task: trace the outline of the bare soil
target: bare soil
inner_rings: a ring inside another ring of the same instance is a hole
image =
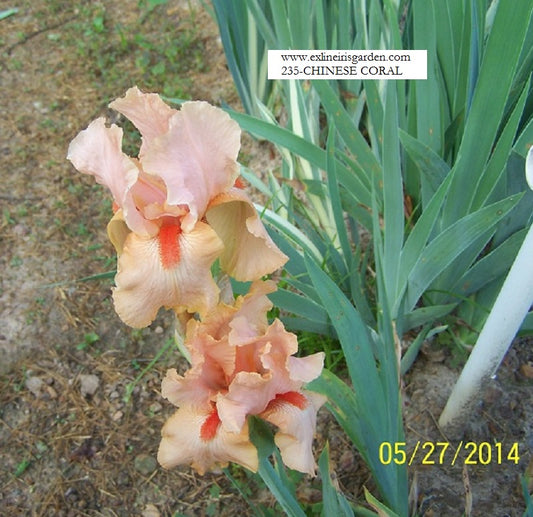
[[[167,368],[186,366],[170,346],[153,365],[152,361],[172,337],[172,318],[163,312],[150,328],[139,331],[124,326],[115,314],[110,297],[111,278],[81,282],[82,278],[114,270],[114,252],[104,231],[112,211],[107,193],[92,180],[77,173],[65,159],[69,141],[99,115],[113,116],[105,106],[133,85],[172,96],[239,105],[213,21],[199,3],[174,0],[149,10],[138,1],[69,2],[58,0],[19,0],[17,13],[0,21],[0,154],[1,158],[0,301],[0,514],[12,516],[92,516],[253,515],[248,505],[225,475],[213,473],[200,477],[187,467],[168,472],[158,467],[155,458],[162,425],[173,409],[160,395],[160,382]],[[465,478],[471,485],[473,516],[519,516],[525,511],[518,478],[529,466],[533,439],[531,341],[519,341],[483,400],[465,439],[478,442],[501,442],[506,451],[517,442],[521,460],[468,466],[465,477],[462,465],[423,466],[418,460],[409,468],[418,515],[459,516],[465,509]],[[420,441],[444,441],[436,423],[458,371],[450,366],[450,353],[428,347],[405,379],[406,428],[409,451]],[[325,410],[321,410],[316,451],[328,439],[339,486],[355,501],[363,503],[362,486],[374,489],[367,472],[353,448]],[[262,174],[278,165],[270,146],[245,137],[241,161]],[[233,476],[245,482],[248,497],[267,508],[276,508],[272,496],[241,469],[231,469]],[[311,510],[320,499],[320,480],[304,480],[298,497]],[[1,1],[0,11],[13,6]]]

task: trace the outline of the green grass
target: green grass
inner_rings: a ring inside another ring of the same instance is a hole
[[[134,83],[147,90],[153,90],[168,96],[186,97],[192,81],[183,77],[193,71],[201,72],[204,68],[203,47],[199,40],[196,27],[193,21],[179,19],[175,16],[168,16],[165,2],[139,2],[139,13],[126,21],[115,20],[112,12],[98,1],[80,5],[79,11],[60,31],[52,33],[52,45],[72,47],[76,56],[88,71],[94,83],[103,86],[111,99]],[[190,17],[194,21],[194,11]]]

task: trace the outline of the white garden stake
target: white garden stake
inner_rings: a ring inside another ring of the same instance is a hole
[[[466,421],[481,389],[496,371],[529,310],[533,303],[533,224],[527,234],[490,313],[480,334],[476,344],[457,382],[439,419],[439,424],[444,431],[455,432]],[[526,158],[526,180],[533,191],[533,147],[531,147]]]

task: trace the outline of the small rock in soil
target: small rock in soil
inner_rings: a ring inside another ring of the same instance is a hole
[[[157,462],[155,458],[147,454],[140,454],[135,457],[134,464],[135,470],[141,474],[147,476],[148,476],[157,469]]]
[[[29,377],[25,382],[26,387],[35,397],[39,397],[41,394],[41,389],[44,383],[44,382],[41,378],[37,377]]]
[[[80,389],[82,396],[86,397],[94,395],[99,385],[100,381],[96,375],[92,374],[83,374],[79,376],[80,380]]]

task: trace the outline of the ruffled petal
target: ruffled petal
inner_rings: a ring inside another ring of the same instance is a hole
[[[191,341],[198,336],[208,335],[217,340],[228,340],[230,345],[237,346],[243,345],[264,334],[268,326],[267,313],[272,307],[272,303],[266,295],[276,290],[275,282],[270,281],[257,281],[251,284],[248,294],[239,296],[231,303],[220,303],[200,321],[196,320],[189,321],[186,336],[186,343],[191,352],[195,349],[200,349],[197,344]]]
[[[235,314],[236,310],[233,306],[222,303],[219,303],[215,308],[206,315],[201,321],[197,320],[192,320],[188,322],[186,336],[186,343],[198,336],[207,335],[211,336],[217,340],[225,339],[229,330],[228,326]],[[198,348],[194,344],[188,348]]]
[[[169,123],[169,119],[178,111],[171,108],[156,94],[150,93],[142,93],[136,86],[129,89],[124,97],[115,100],[109,104],[109,107],[117,111],[127,117],[137,128],[140,132],[142,137],[142,145],[138,156],[141,158],[145,151],[156,137],[168,131]]]
[[[214,229],[224,243],[225,249],[220,258],[221,268],[231,276],[240,281],[247,281],[256,280],[267,274],[271,273],[286,263],[288,257],[282,253],[269,236],[251,201],[245,193],[239,189],[233,188],[226,192],[221,194],[214,199],[209,206],[206,216],[209,223]]]
[[[316,425],[316,414],[318,410],[325,402],[326,398],[321,395],[311,392],[283,394],[272,401],[264,412],[259,417],[277,426],[279,430],[275,435],[275,442],[280,450],[283,461],[288,467],[315,476],[316,466],[312,450],[312,443]],[[301,403],[304,398],[306,403]]]
[[[115,280],[117,286],[113,292],[116,312],[125,323],[133,327],[140,328],[150,324],[161,307],[173,308],[178,312],[197,312],[203,315],[216,304],[218,297],[218,289],[211,276],[210,267],[222,250],[222,244],[211,228],[203,223],[197,223],[192,232],[175,235],[174,249],[167,244],[163,249],[160,236],[152,238],[144,238],[132,233],[127,236],[118,263],[118,271]]]
[[[192,407],[208,410],[211,406],[211,399],[216,392],[216,385],[212,388],[206,383],[201,375],[201,368],[196,367],[188,370],[184,376],[179,375],[175,369],[169,369],[166,374],[161,386],[161,394],[174,405],[178,407],[185,405]],[[218,374],[211,373],[209,378],[210,384],[214,384],[219,381],[222,373],[219,370]]]
[[[289,357],[287,366],[291,380],[303,383],[308,383],[319,377],[323,369],[325,353],[323,352],[319,352],[309,356],[301,357]]]
[[[286,331],[280,321],[276,320],[267,330],[263,336],[256,338],[254,343],[236,347],[235,373],[228,387],[227,393],[220,393],[217,398],[217,405],[222,422],[230,430],[236,431],[240,429],[248,415],[256,415],[264,411],[277,394],[301,389],[302,381],[291,379],[288,364],[289,355],[297,351],[297,339],[295,335]]]
[[[220,418],[225,429],[234,432],[238,432],[245,426],[247,415],[256,415],[265,410],[269,403],[275,397],[274,387],[271,381],[271,374],[262,375],[255,372],[238,372],[230,385],[227,394],[220,393],[217,397],[216,402],[217,407]]]
[[[228,345],[227,338],[216,339],[203,331],[203,325],[195,320],[190,320],[187,326],[187,333],[185,343],[189,351],[193,367],[202,365],[202,376],[206,379],[206,383],[213,385],[215,384],[209,380],[210,376],[223,372],[226,377],[230,376],[234,373],[236,351],[235,347]],[[227,377],[224,384],[217,383],[218,388],[226,389],[227,385]],[[218,312],[218,308],[211,311],[212,312]]]
[[[230,430],[237,431],[244,423],[247,416],[260,414],[278,394],[299,390],[303,383],[299,378],[292,379],[289,367],[289,356],[297,351],[297,338],[294,334],[287,332],[280,320],[275,320],[267,329],[265,333],[248,344],[236,347],[235,373],[229,384],[227,392],[219,394],[217,398],[217,405],[222,422]],[[297,374],[303,373],[308,374],[306,367],[314,372],[315,360],[311,359],[308,365],[302,357],[303,364],[296,364]]]
[[[167,202],[172,205],[188,205],[190,212],[184,219],[182,224],[185,231],[189,231],[198,219],[202,218],[211,199],[232,186],[238,174],[237,156],[240,146],[240,127],[225,112],[205,102],[196,101],[184,103],[180,111],[176,112],[169,120],[169,131],[152,140],[142,156],[143,169],[148,173],[160,176],[167,186]]]
[[[277,318],[269,327],[263,339],[268,340],[269,346],[265,348],[261,356],[261,365],[267,370],[275,371],[279,375],[289,375],[289,357],[298,352],[298,343],[296,335],[286,330],[282,322]]]
[[[237,346],[241,346],[249,343],[266,332],[268,327],[267,312],[272,308],[273,304],[266,295],[276,291],[276,286],[274,282],[270,281],[257,281],[253,282],[248,293],[244,296],[239,296],[235,302],[236,313],[229,324],[230,329],[228,337],[231,344]]]
[[[152,216],[146,213],[146,207],[153,205],[164,206],[166,199],[166,188],[163,182],[156,177],[146,174],[141,171],[137,181],[131,190],[132,196],[137,206],[142,211],[144,216],[148,219],[155,219],[159,214]]]
[[[137,180],[139,170],[135,163],[122,152],[122,129],[115,125],[106,127],[104,118],[98,118],[76,136],[69,145],[67,157],[80,172],[94,176],[97,182],[109,188],[116,203],[121,207],[126,193]]]
[[[124,219],[131,230],[141,235],[152,236],[157,230],[157,225],[151,221],[147,221],[138,210],[131,193],[138,180],[140,172],[136,160],[130,158],[121,151],[122,139],[122,129],[115,125],[106,127],[104,118],[98,118],[90,124],[86,130],[81,131],[69,145],[67,157],[80,172],[94,176],[97,182],[109,188],[112,194],[114,201],[123,211]]]
[[[201,474],[212,469],[226,466],[230,461],[245,467],[252,471],[256,472],[258,468],[258,458],[257,451],[249,438],[248,427],[246,423],[239,433],[228,432],[221,426],[216,427],[216,421],[213,423],[213,414],[208,411],[196,411],[188,407],[182,407],[171,417],[167,421],[162,430],[162,438],[158,453],[158,461],[166,469],[185,464],[189,464]],[[206,426],[210,427],[209,436],[205,436]]]

